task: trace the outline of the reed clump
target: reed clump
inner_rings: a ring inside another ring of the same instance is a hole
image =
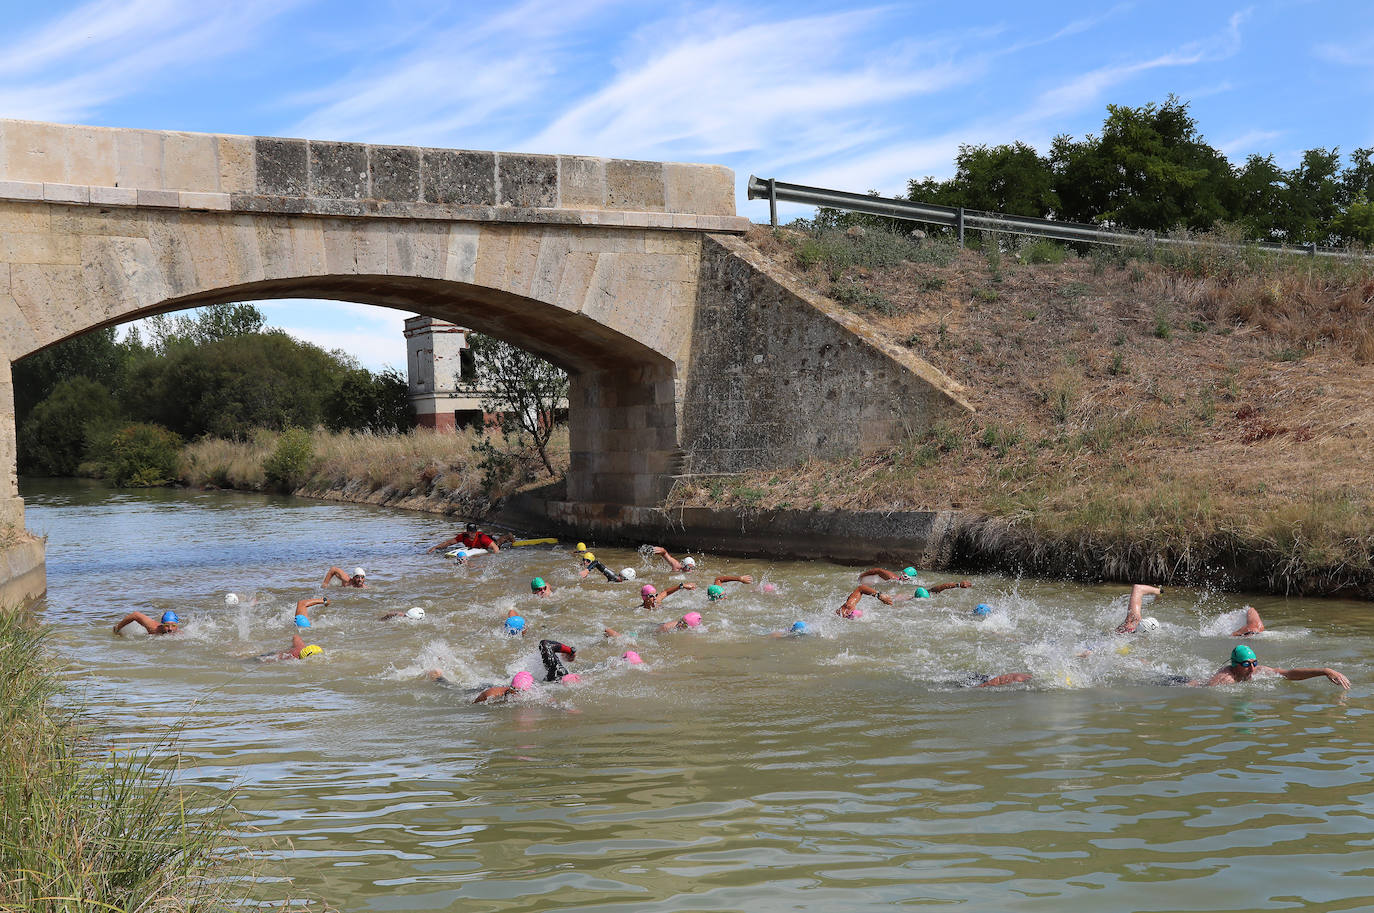
[[[176,784],[174,767],[164,763],[162,750],[109,753],[71,702],[54,673],[41,631],[14,611],[0,611],[0,911],[226,911],[241,902],[229,894],[243,874],[219,848],[233,841],[231,794],[198,792]]]

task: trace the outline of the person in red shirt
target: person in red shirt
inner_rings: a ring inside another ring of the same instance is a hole
[[[427,553],[457,545],[470,549],[484,549],[492,553],[500,552],[500,545],[503,541],[508,544],[514,541],[514,537],[508,534],[502,535],[499,539],[495,539],[486,533],[481,531],[476,523],[467,523],[464,532],[457,535],[428,549]]]

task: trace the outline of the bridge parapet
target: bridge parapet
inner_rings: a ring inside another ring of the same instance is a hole
[[[462,221],[535,223],[730,232],[748,230],[748,220],[735,215],[733,171],[722,166],[624,160],[582,156],[522,154],[280,138],[168,132],[0,120],[0,199],[127,207]]]

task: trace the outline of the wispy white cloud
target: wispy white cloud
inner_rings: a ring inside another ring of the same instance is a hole
[[[1283,131],[1271,130],[1251,130],[1231,139],[1221,143],[1216,147],[1229,158],[1234,158],[1254,152],[1260,151],[1261,146],[1283,135]]]
[[[1365,68],[1374,67],[1374,34],[1366,34],[1341,42],[1327,42],[1317,45],[1314,49],[1315,56],[1332,63],[1347,66]]]

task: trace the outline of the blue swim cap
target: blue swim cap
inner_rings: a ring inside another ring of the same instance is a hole
[[[521,632],[525,628],[526,622],[524,618],[520,616],[511,616],[506,619],[505,623],[508,633],[515,634]]]
[[[791,625],[790,632],[797,634],[805,634],[807,631],[807,624],[803,621],[796,621]]]
[[[179,624],[181,619],[172,611],[165,611],[161,617],[161,623],[166,624]]]
[[[993,610],[991,606],[985,603],[983,604],[978,604],[974,610],[974,614],[978,616],[986,616],[991,614]]]
[[[306,628],[311,627],[311,622],[308,617],[302,614],[297,614],[294,619],[296,627]]]

